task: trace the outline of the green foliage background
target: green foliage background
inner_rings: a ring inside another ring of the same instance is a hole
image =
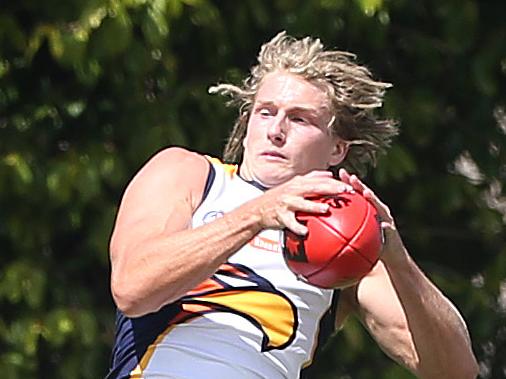
[[[114,309],[108,286],[109,267],[107,245],[118,202],[128,180],[153,153],[167,145],[180,145],[218,156],[237,111],[224,108],[223,100],[207,94],[208,86],[221,81],[240,82],[264,41],[284,29],[295,36],[312,35],[320,37],[326,45],[352,51],[382,79],[394,83],[383,110],[386,115],[400,120],[401,133],[391,151],[365,179],[392,208],[408,247],[419,264],[458,306],[468,323],[483,378],[506,378],[506,143],[506,30],[504,1],[452,0],[240,0],[56,0],[38,1],[21,0],[3,2],[0,11],[0,370],[5,378],[100,378],[107,370],[114,330]],[[413,378],[380,352],[356,321],[350,320],[318,363],[318,378]]]

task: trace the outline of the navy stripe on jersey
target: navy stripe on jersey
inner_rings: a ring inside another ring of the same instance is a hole
[[[320,355],[327,342],[328,342],[335,331],[335,326],[337,306],[340,294],[340,290],[334,290],[331,306],[321,319],[320,321],[318,338],[317,345],[316,349],[313,355],[312,359],[313,363]],[[301,372],[300,379],[310,379],[315,377],[315,365],[311,365],[307,367],[302,369]]]
[[[170,304],[165,306],[155,313],[151,313],[137,318],[130,318],[126,316],[118,310],[116,314],[116,329],[115,342],[113,350],[109,372],[105,379],[128,379],[132,370],[137,366],[148,348],[156,339],[168,326],[169,321],[181,310],[179,306],[174,304]]]
[[[216,171],[213,164],[209,161],[209,172],[206,181],[204,189],[200,203],[201,204],[204,202],[211,189],[212,185],[213,185],[216,174]]]

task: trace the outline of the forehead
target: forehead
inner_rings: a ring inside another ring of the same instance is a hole
[[[273,103],[280,106],[308,108],[312,108],[316,110],[329,110],[329,103],[327,95],[321,88],[316,85],[297,75],[285,72],[273,72],[266,75],[263,80],[256,95],[255,101],[262,103]]]

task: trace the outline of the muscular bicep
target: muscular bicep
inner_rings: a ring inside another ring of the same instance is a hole
[[[131,250],[135,250],[135,244],[142,244],[145,240],[161,235],[167,236],[190,227],[193,212],[200,202],[209,166],[208,162],[202,156],[177,148],[165,150],[154,157],[142,168],[129,184],[122,198],[110,244],[111,256],[113,263]],[[193,175],[188,175],[189,171]]]

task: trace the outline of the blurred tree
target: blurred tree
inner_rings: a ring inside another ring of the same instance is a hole
[[[105,376],[113,335],[114,309],[108,287],[108,239],[121,193],[130,177],[152,154],[166,145],[181,145],[218,156],[236,112],[225,109],[222,100],[208,95],[206,87],[219,81],[239,82],[253,63],[260,44],[282,29],[299,36],[309,34],[321,37],[325,44],[354,52],[383,79],[394,83],[383,112],[401,121],[401,135],[389,153],[366,178],[391,207],[414,258],[459,307],[468,322],[484,378],[500,378],[506,375],[506,202],[504,186],[506,175],[506,27],[504,20],[506,5],[503,1],[456,0],[413,2],[402,0],[246,0],[241,2],[198,0],[84,0],[35,2],[23,0],[3,3],[0,12],[0,241],[3,253],[0,257],[0,369],[7,378],[95,378]],[[315,366],[318,378],[412,378],[410,374],[385,357],[355,320],[350,320]]]

